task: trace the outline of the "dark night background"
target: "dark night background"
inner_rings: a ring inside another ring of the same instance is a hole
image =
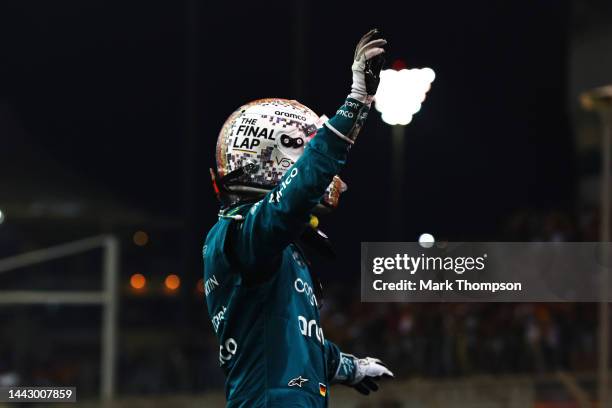
[[[521,1],[339,2],[276,1],[260,2],[114,2],[91,0],[87,1],[6,1],[0,7],[0,208],[5,211],[1,256],[105,232],[113,232],[124,238],[123,282],[134,272],[178,273],[185,285],[175,303],[157,299],[152,304],[126,297],[121,308],[142,307],[172,322],[171,327],[189,325],[207,333],[209,326],[201,298],[194,302],[192,289],[202,274],[200,252],[204,236],[216,220],[217,208],[207,168],[213,167],[216,137],[226,117],[239,105],[265,96],[297,99],[319,113],[331,116],[350,90],[352,56],[355,43],[368,28],[379,27],[390,41],[388,60],[403,59],[409,67],[431,67],[437,74],[421,110],[406,129],[403,199],[404,225],[392,227],[394,218],[388,198],[392,188],[390,130],[375,111],[353,149],[342,176],[349,186],[336,213],[321,220],[322,227],[336,244],[339,260],[321,265],[323,280],[337,281],[341,275],[358,285],[359,250],[361,241],[414,241],[423,231],[450,240],[486,241],[523,239],[507,235],[507,225],[518,211],[561,212],[574,219],[579,205],[577,191],[579,172],[568,102],[568,62],[572,4],[568,1],[538,0]],[[132,248],[131,235],[138,229],[148,231],[152,243],[144,248]],[[56,210],[53,203],[70,200],[78,210]],[[28,208],[49,208],[38,219]],[[136,325],[135,320],[122,315],[122,326]]]
[[[272,96],[298,99],[321,114],[332,114],[350,88],[350,63],[355,39],[372,25],[383,29],[390,41],[390,60],[401,58],[411,67],[430,66],[438,75],[422,109],[409,126],[405,156],[405,223],[401,237],[387,234],[387,193],[390,189],[389,130],[375,113],[352,153],[344,175],[350,187],[337,214],[324,223],[350,260],[360,240],[413,240],[424,230],[453,239],[496,239],[503,219],[516,209],[525,207],[572,208],[574,170],[571,135],[565,105],[565,66],[569,8],[567,2],[436,2],[399,5],[395,2],[356,5],[312,3],[302,13],[304,52],[296,59],[296,8],[285,2],[197,5],[197,40],[195,55],[189,56],[185,4],[178,2],[88,2],[68,2],[62,7],[46,2],[10,2],[3,18],[5,50],[2,67],[2,97],[25,130],[28,143],[50,155],[70,171],[131,206],[182,220],[201,237],[214,221],[217,209],[206,170],[213,165],[216,136],[225,118],[240,104],[256,98]],[[353,243],[341,237],[348,224],[361,226]],[[184,108],[192,102],[196,116],[187,119]],[[186,65],[195,62],[194,74]],[[300,73],[296,84],[293,71]]]

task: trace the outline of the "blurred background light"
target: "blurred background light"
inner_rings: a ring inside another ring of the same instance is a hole
[[[430,248],[434,245],[435,241],[434,236],[428,233],[424,233],[419,236],[418,241],[422,247],[426,248]]]
[[[143,274],[137,273],[133,274],[130,278],[130,286],[134,289],[138,289],[136,290],[142,289],[145,287],[146,283],[146,279]]]
[[[149,238],[147,233],[139,230],[134,233],[133,237],[133,241],[135,245],[140,246],[145,246],[149,242]]]
[[[180,278],[175,274],[169,274],[165,279],[164,283],[166,288],[173,291],[178,289],[180,286]]]
[[[4,221],[5,217],[3,212],[2,211],[1,209],[0,211],[0,223],[1,225]]]
[[[197,281],[196,286],[196,290],[198,293],[199,294],[204,294],[204,282],[203,278],[201,278]]]

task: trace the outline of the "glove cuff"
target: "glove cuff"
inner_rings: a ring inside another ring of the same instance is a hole
[[[367,118],[373,98],[373,96],[366,96],[363,102],[359,100],[354,99],[349,95],[344,104],[338,109],[335,116],[325,123],[326,127],[340,138],[351,144],[353,144],[357,137]]]
[[[365,65],[364,61],[355,61],[352,68],[353,75],[352,76],[352,81],[351,92],[348,97],[357,100],[363,103],[365,103],[367,96],[368,98],[365,79],[363,71],[365,69]]]
[[[332,384],[346,384],[351,385],[355,383],[355,376],[357,369],[357,358],[350,354],[342,353],[341,351],[340,356],[339,363],[334,376],[332,379]]]

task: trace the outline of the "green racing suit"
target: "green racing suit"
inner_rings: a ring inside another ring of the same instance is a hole
[[[352,359],[345,359],[337,346],[324,336],[313,281],[304,255],[295,242],[308,226],[310,215],[332,180],[345,163],[349,146],[337,133],[348,134],[365,121],[369,107],[349,97],[330,121],[319,129],[300,157],[284,175],[280,183],[259,201],[226,209],[207,235],[203,250],[204,264],[204,289],[209,316],[219,343],[219,363],[226,376],[225,390],[228,408],[286,407],[305,408],[328,406],[329,386],[335,381],[350,379],[355,369]]]

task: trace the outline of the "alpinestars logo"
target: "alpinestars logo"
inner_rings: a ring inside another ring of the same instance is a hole
[[[297,386],[301,388],[304,383],[309,381],[308,379],[301,377],[301,374],[299,377],[292,379],[288,382],[288,386],[290,387]]]

